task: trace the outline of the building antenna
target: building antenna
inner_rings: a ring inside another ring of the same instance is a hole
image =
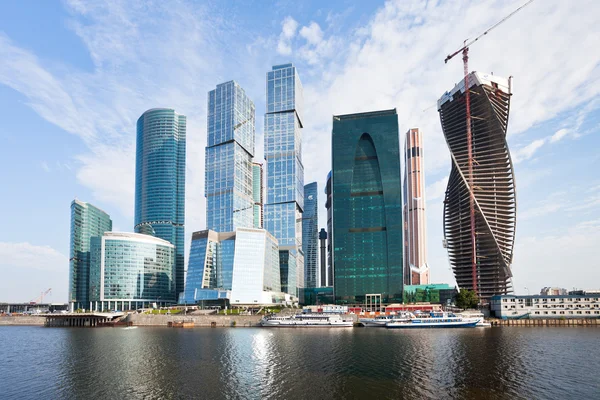
[[[468,159],[468,182],[470,198],[470,217],[471,239],[472,253],[471,257],[472,267],[472,275],[473,289],[478,295],[477,280],[476,240],[475,219],[473,172],[473,166],[471,121],[470,98],[469,73],[468,64],[468,52],[470,46],[525,7],[534,1],[530,0],[495,24],[478,36],[470,41],[465,40],[462,48],[447,56],[444,61],[446,63],[461,52],[463,56],[465,98]]]

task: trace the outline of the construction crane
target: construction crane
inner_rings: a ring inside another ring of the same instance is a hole
[[[43,303],[43,301],[44,297],[50,293],[52,289],[50,288],[43,292],[41,292],[40,296],[32,300],[31,300],[29,304],[32,304]]]
[[[471,237],[472,255],[471,257],[472,269],[473,289],[478,295],[477,280],[476,239],[475,218],[474,193],[473,176],[473,166],[471,120],[470,99],[469,75],[468,60],[468,52],[470,46],[525,7],[534,1],[530,0],[495,24],[478,36],[470,41],[465,40],[462,48],[447,56],[444,61],[446,63],[459,53],[462,53],[463,57],[465,96],[466,120],[468,159],[468,179],[470,198],[470,223]]]

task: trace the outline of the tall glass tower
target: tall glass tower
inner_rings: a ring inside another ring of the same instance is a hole
[[[208,95],[208,119],[207,144],[205,158],[205,195],[207,199],[206,218],[208,229],[218,232],[230,232],[239,227],[253,228],[254,222],[253,178],[252,162],[255,146],[255,105],[246,95],[244,90],[234,80],[217,85],[215,90],[210,91]]]
[[[252,167],[253,175],[253,189],[254,211],[254,228],[263,228],[263,202],[264,204],[263,195],[263,168],[262,164],[258,163],[253,163]]]
[[[90,251],[90,242],[92,237],[101,237],[104,233],[112,230],[112,222],[108,214],[96,207],[88,203],[75,199],[71,204],[71,226],[70,245],[69,268],[69,303],[71,303],[73,309],[78,308],[89,308],[89,301]]]
[[[157,108],[146,111],[137,121],[136,162],[135,219],[135,232],[152,235],[169,242],[175,246],[175,286],[177,297],[184,289],[184,232],[185,210],[185,170],[186,148],[186,117],[177,113],[173,109]]]
[[[396,109],[381,111],[333,116],[332,150],[333,267],[334,271],[334,294],[337,303],[347,304],[367,302],[386,303],[403,302],[403,269],[402,212],[398,123]]]
[[[318,207],[317,182],[313,182],[304,186],[304,209],[302,221],[303,222],[302,233],[302,246],[304,255],[305,267],[305,287],[310,288],[317,287],[318,279],[318,215]]]
[[[264,147],[267,170],[266,174],[267,196],[264,208],[264,227],[279,241],[280,251],[281,287],[284,292],[299,296],[298,288],[303,287],[304,277],[304,264],[302,248],[302,217],[304,197],[304,168],[302,162],[302,119],[303,91],[301,82],[294,64],[275,65],[267,74],[267,111],[265,116]]]

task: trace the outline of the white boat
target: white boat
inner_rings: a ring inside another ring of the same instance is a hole
[[[478,321],[477,322],[476,327],[491,327],[490,323],[485,321],[483,313],[476,311],[467,311],[459,314],[458,315],[465,319],[469,319]]]
[[[399,315],[390,315],[378,316],[374,318],[360,318],[359,321],[366,327],[385,327],[388,322],[399,322],[406,321],[410,319],[410,315],[406,314]]]
[[[424,328],[466,328],[475,327],[480,320],[464,318],[451,313],[432,313],[425,317],[417,317],[413,315],[408,321],[392,322],[385,323],[387,328],[399,328],[403,329]]]
[[[350,318],[343,318],[337,314],[309,313],[311,314],[299,314],[288,316],[267,316],[262,319],[260,323],[262,327],[353,327],[354,321]]]

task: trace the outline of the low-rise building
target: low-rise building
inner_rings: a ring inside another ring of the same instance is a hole
[[[265,229],[237,228],[236,231],[219,233],[211,230],[193,232],[185,289],[179,303],[192,304],[218,304],[222,306],[236,306],[286,304],[297,303],[297,298],[281,291],[278,241]]]
[[[541,295],[547,295],[545,296],[552,295],[567,295],[568,293],[567,289],[563,288],[553,287],[545,287],[541,289],[540,294]]]
[[[541,295],[497,295],[490,298],[490,309],[493,316],[504,319],[533,318],[600,318],[600,294],[589,295],[551,295],[547,296]]]

